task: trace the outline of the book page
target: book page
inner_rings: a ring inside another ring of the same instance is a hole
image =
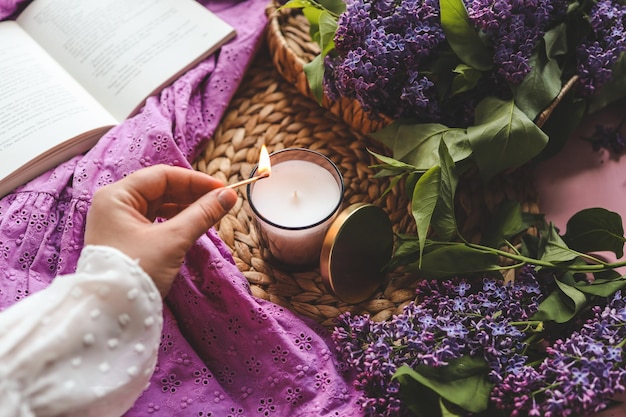
[[[13,21],[0,22],[0,56],[2,60],[0,67],[0,178],[4,178],[9,174],[42,153],[64,141],[96,128],[115,124],[115,119],[91,97]]]
[[[37,0],[27,7],[17,19],[18,23],[50,53],[77,80],[107,109],[121,122],[133,112],[150,95],[175,78],[184,68],[213,52],[224,40],[234,36],[234,29],[194,0]]]

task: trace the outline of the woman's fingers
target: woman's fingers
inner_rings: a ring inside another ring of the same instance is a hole
[[[236,192],[231,189],[222,187],[204,195],[161,225],[165,228],[171,228],[173,232],[180,234],[188,241],[193,242],[200,236],[221,219],[235,204],[238,198]]]
[[[223,182],[206,174],[186,168],[163,165],[156,165],[135,172],[111,186],[124,189],[131,194],[138,206],[143,206],[142,200],[148,206],[154,210],[164,204],[171,204],[188,205],[195,201],[201,196],[214,189],[224,186]]]

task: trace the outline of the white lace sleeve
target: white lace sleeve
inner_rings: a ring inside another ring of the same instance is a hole
[[[89,246],[83,249],[75,274],[57,277],[49,287],[24,299],[0,314],[0,417],[51,416],[119,416],[127,410],[146,387],[155,366],[162,327],[162,302],[159,292],[150,278],[134,261],[115,249],[98,246]]]

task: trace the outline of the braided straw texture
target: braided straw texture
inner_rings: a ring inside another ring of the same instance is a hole
[[[265,143],[270,152],[289,147],[302,147],[316,150],[332,159],[342,172],[345,184],[344,207],[360,201],[380,206],[390,217],[395,232],[415,234],[415,227],[402,184],[395,185],[389,194],[380,199],[390,182],[389,178],[374,178],[375,171],[369,166],[376,162],[367,150],[388,154],[381,146],[366,136],[354,130],[344,121],[299,92],[293,84],[285,80],[277,71],[271,60],[267,45],[263,45],[231,102],[212,140],[194,164],[194,168],[229,183],[248,178],[258,159],[261,145]],[[383,320],[399,312],[404,305],[413,299],[416,277],[397,272],[389,273],[387,284],[369,300],[356,305],[346,304],[329,293],[324,286],[318,269],[293,272],[281,269],[270,262],[266,249],[260,246],[244,187],[238,189],[240,198],[234,208],[216,226],[219,235],[231,249],[237,265],[248,280],[253,294],[313,319],[325,326],[332,326],[336,317],[343,312],[369,313],[377,320]],[[523,209],[530,212],[538,212],[532,179],[526,170],[521,169],[496,179],[486,188],[479,179],[469,176],[462,179],[458,192],[457,216],[463,236],[473,241],[477,241],[493,208],[505,198],[523,202]]]

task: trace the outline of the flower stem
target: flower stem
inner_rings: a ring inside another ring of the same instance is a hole
[[[572,252],[589,259],[593,260],[596,264],[574,265],[569,265],[557,264],[549,261],[545,261],[528,257],[517,253],[511,253],[506,251],[477,244],[466,242],[465,244],[472,248],[493,253],[506,258],[515,260],[520,262],[548,268],[554,268],[565,269],[574,272],[597,272],[626,266],[626,261],[607,263],[599,259],[582,253]],[[504,269],[509,267],[503,267]]]

